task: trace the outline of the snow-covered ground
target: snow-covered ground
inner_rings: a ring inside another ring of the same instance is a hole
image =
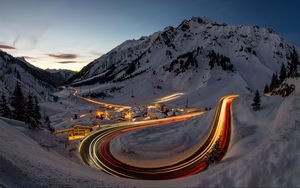
[[[242,96],[234,102],[233,109],[233,134],[229,151],[221,162],[211,167],[207,170],[197,175],[182,179],[165,181],[149,182],[148,186],[203,187],[296,187],[300,185],[299,175],[300,155],[298,151],[300,138],[300,105],[300,95],[295,95],[285,99],[275,96],[262,98],[262,110],[255,112],[251,110],[250,105],[252,100],[250,96]],[[190,126],[184,125],[166,125],[162,128],[151,128],[152,130],[140,130],[126,134],[114,140],[111,148],[119,159],[128,161],[130,163],[140,164],[140,159],[145,158],[156,163],[158,162],[156,151],[162,149],[170,155],[180,156],[181,152],[176,153],[177,146],[173,151],[174,145],[164,140],[172,138],[178,142],[182,142],[185,149],[191,148],[190,144],[194,144],[197,142],[186,144],[185,137],[194,141],[198,139],[196,134],[200,127],[205,131],[205,125],[200,124],[206,122],[199,120],[207,117],[202,117],[197,120],[190,120],[196,122]],[[144,137],[154,141],[154,145],[145,142]],[[166,160],[169,156],[166,154],[160,157]],[[162,132],[151,132],[157,129]],[[144,184],[138,184],[140,187]],[[117,150],[118,147],[123,149]]]
[[[16,187],[34,187],[38,186],[67,187],[156,187],[262,187],[294,187],[300,185],[299,176],[300,155],[298,151],[300,138],[300,121],[299,117],[300,109],[299,83],[295,92],[290,96],[284,99],[278,96],[262,97],[262,110],[255,112],[251,110],[252,95],[243,95],[233,103],[233,131],[230,148],[224,159],[219,163],[209,167],[206,171],[190,177],[172,180],[156,181],[132,180],[113,177],[82,164],[80,160],[76,160],[77,156],[70,157],[68,152],[64,151],[65,146],[54,141],[46,130],[37,132],[33,132],[26,129],[11,126],[1,120],[0,125],[1,129],[0,136],[0,185]],[[174,161],[191,151],[208,129],[214,114],[214,109],[205,115],[180,123],[160,126],[128,133],[114,140],[112,147],[114,154],[122,160],[127,160],[131,163],[146,159],[146,164],[155,164],[159,165],[163,162],[173,162],[166,160],[169,158]]]
[[[52,128],[56,129],[55,130],[59,129],[63,129],[72,127],[75,125],[82,125],[91,126],[92,116],[91,110],[94,111],[97,109],[97,106],[83,101],[79,99],[77,99],[73,96],[71,95],[72,91],[68,89],[67,89],[60,91],[53,94],[59,97],[57,102],[44,102],[40,104],[42,113],[48,115],[50,119]],[[74,119],[74,118],[75,113],[78,117],[78,119]],[[82,114],[86,115],[84,117],[80,117],[80,115],[84,115]]]
[[[111,143],[110,150],[117,159],[135,166],[139,166],[146,167],[146,166],[153,167],[164,166],[167,164],[172,164],[193,152],[195,148],[194,146],[200,143],[209,130],[211,122],[214,116],[214,111],[211,111],[200,117],[193,118],[183,122],[167,124],[128,133],[114,139]]]
[[[130,132],[114,139],[111,146],[111,150],[114,156],[121,160],[137,165],[140,163],[144,165],[141,159],[146,160],[149,164],[158,166],[163,164],[162,160],[172,163],[177,159],[187,155],[193,149],[195,149],[207,133],[214,117],[215,109],[214,109],[203,115],[183,122],[176,123]],[[234,120],[233,125],[233,135],[231,143],[231,149],[227,156],[235,155],[243,155],[253,149],[258,145],[262,143],[263,139],[267,137],[272,128],[272,124],[276,117],[278,108],[282,101],[281,97],[263,97],[263,109],[258,112],[254,112],[251,108],[251,104],[252,100],[251,96],[242,96],[234,101],[233,112],[233,116]]]
[[[11,126],[0,120],[0,168],[0,186],[9,187],[107,187],[116,186],[113,183],[112,177],[104,173],[95,170],[77,162],[74,162],[68,159],[68,157],[61,154],[56,151],[56,143],[51,142],[47,144],[53,144],[53,147],[47,147],[44,142],[39,142],[31,138],[16,128]],[[36,132],[35,136],[40,134],[40,138],[48,134]]]

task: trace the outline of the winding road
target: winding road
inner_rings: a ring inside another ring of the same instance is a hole
[[[156,180],[172,179],[184,177],[196,174],[206,169],[211,162],[211,158],[215,161],[221,160],[228,150],[231,130],[231,102],[239,95],[228,95],[221,98],[218,104],[213,122],[208,134],[196,151],[192,154],[173,164],[154,168],[145,168],[126,164],[120,161],[113,156],[110,151],[110,143],[112,139],[125,133],[139,129],[146,128],[163,124],[185,120],[191,117],[198,116],[204,112],[195,112],[179,116],[164,119],[135,122],[126,122],[117,124],[95,131],[82,140],[79,147],[79,152],[81,157],[84,162],[92,167],[100,169],[107,173],[115,176],[135,179]]]

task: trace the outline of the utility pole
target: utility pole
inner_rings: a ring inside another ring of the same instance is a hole
[[[186,99],[186,103],[185,108],[188,108],[188,96]]]
[[[133,92],[133,90],[131,90],[131,98],[133,98],[134,97]]]

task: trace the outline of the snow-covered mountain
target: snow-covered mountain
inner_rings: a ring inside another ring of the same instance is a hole
[[[33,93],[34,95],[38,95],[42,97],[46,97],[47,93],[53,90],[60,81],[60,80],[55,77],[50,73],[44,70],[38,68],[34,66],[29,63],[23,58],[16,58],[3,51],[0,51],[0,95],[4,94],[5,95],[10,95],[14,89],[17,82],[19,82],[21,87],[25,93]]]
[[[220,96],[229,93],[247,93],[257,89],[262,91],[265,85],[270,82],[273,72],[279,72],[282,63],[286,64],[289,60],[291,52],[295,47],[299,54],[299,49],[290,44],[275,33],[272,29],[255,26],[234,26],[214,21],[206,17],[194,17],[189,20],[185,20],[175,28],[170,26],[163,30],[146,37],[142,37],[138,40],[128,40],[86,66],[81,71],[70,78],[69,83],[74,86],[78,86],[97,92],[109,91],[112,88],[118,88],[118,93],[109,93],[109,95],[127,98],[131,95],[142,101],[146,98],[153,98],[176,92],[182,92],[189,96],[196,96],[206,101],[211,98],[216,102]]]
[[[75,74],[76,72],[71,70],[63,69],[46,69],[46,71],[50,72],[54,77],[58,77],[56,78],[61,81],[60,84],[62,84]]]

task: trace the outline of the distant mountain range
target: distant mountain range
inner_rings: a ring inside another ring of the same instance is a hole
[[[68,80],[69,84],[77,87],[86,86],[93,88],[99,92],[108,91],[112,88],[120,88],[120,96],[128,97],[133,90],[135,96],[143,96],[147,97],[166,93],[177,92],[183,92],[191,95],[208,98],[211,97],[215,99],[227,93],[246,93],[257,89],[262,91],[266,83],[269,84],[273,73],[279,71],[282,64],[287,65],[294,47],[299,55],[299,49],[290,44],[278,35],[271,28],[262,28],[258,26],[234,26],[214,21],[206,17],[194,17],[189,20],[184,20],[181,24],[176,27],[167,27],[163,30],[137,40],[128,40],[86,66]],[[113,93],[108,92],[109,95],[118,95]],[[97,89],[99,85],[103,86]]]
[[[60,84],[62,84],[75,74],[76,74],[76,72],[71,70],[63,69],[47,69],[45,70],[49,72],[55,77],[57,77],[58,81],[59,79]]]

